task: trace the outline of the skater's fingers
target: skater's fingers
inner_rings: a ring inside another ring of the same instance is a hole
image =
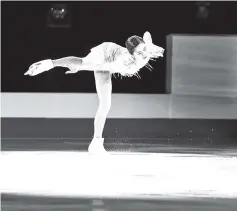
[[[72,74],[76,72],[73,71],[66,71],[65,74]]]

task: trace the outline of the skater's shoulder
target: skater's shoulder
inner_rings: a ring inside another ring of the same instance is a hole
[[[117,56],[122,54],[126,53],[127,50],[125,50],[127,49],[113,42],[108,42],[106,43],[105,44],[105,48],[104,48],[106,52],[107,52],[117,55]]]

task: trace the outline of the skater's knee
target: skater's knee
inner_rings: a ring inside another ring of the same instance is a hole
[[[69,56],[68,59],[69,61],[73,63],[78,65],[82,64],[83,60],[82,58],[77,57],[73,56]]]
[[[111,101],[107,100],[108,101],[100,102],[99,108],[99,112],[103,115],[107,115],[110,110],[111,106]]]
[[[111,107],[111,103],[109,100],[108,102],[103,103],[102,102],[100,106],[102,109],[103,113],[108,113]]]

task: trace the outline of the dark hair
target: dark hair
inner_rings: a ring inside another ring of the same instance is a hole
[[[144,43],[143,39],[140,37],[135,35],[130,37],[129,37],[126,42],[125,45],[130,54],[133,54],[135,49],[140,43]]]

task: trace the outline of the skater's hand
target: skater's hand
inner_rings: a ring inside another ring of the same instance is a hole
[[[66,71],[65,74],[74,74],[78,72],[78,70],[68,70],[70,71]]]
[[[34,76],[46,71],[47,71],[53,68],[54,66],[52,60],[48,59],[49,60],[45,60],[37,62],[33,64],[29,67],[29,69],[24,75]]]
[[[65,62],[64,67],[65,67],[69,70],[64,73],[67,74],[73,74],[77,73],[80,69],[81,64],[81,60],[79,63],[79,66],[77,60],[75,61],[69,60]]]

